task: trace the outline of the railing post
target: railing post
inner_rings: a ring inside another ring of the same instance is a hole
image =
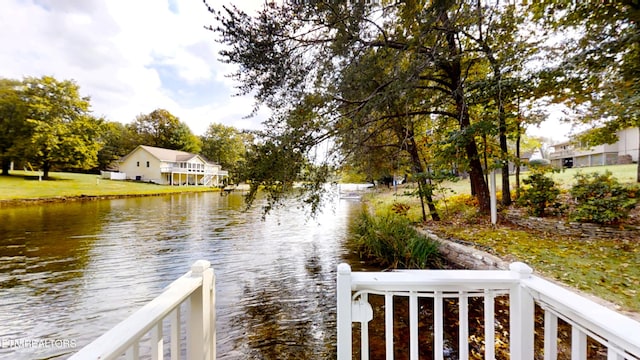
[[[215,272],[211,268],[211,279],[209,283],[210,291],[210,337],[209,341],[211,354],[210,357],[211,360],[215,360],[217,357],[217,334],[216,327],[217,329],[216,306],[216,293],[215,280],[216,282]]]
[[[521,281],[511,288],[509,301],[510,305],[510,359],[532,360],[534,356],[534,312],[535,308],[534,299],[523,286]],[[508,266],[516,279],[525,279],[530,278],[533,271],[528,265],[520,262],[516,262]]]
[[[213,297],[214,278],[213,271],[208,261],[202,260],[198,260],[191,266],[191,277],[202,277],[202,286],[192,293],[188,303],[189,307],[188,311],[187,328],[187,359],[215,360],[215,321]]]
[[[351,360],[352,356],[352,330],[351,307],[351,269],[349,265],[343,263],[338,265],[337,274],[337,360]]]

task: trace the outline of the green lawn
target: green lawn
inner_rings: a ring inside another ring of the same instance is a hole
[[[0,200],[37,199],[64,197],[89,196],[130,195],[144,195],[191,191],[212,191],[210,187],[182,186],[184,187],[159,185],[139,182],[109,180],[100,178],[96,175],[85,174],[56,172],[50,173],[51,180],[39,181],[37,173],[28,171],[12,171],[10,176],[0,176]]]
[[[595,172],[602,173],[609,171],[622,183],[635,183],[638,164],[629,164],[625,165],[614,165],[593,167],[565,169],[559,173],[552,174],[552,178],[564,187],[570,187],[574,182],[574,176],[578,173],[591,173]]]
[[[577,168],[564,169],[559,172],[551,174],[551,177],[564,188],[569,188],[574,181],[575,174],[580,173],[591,173],[595,172],[602,173],[609,171],[622,183],[635,183],[637,168],[637,164],[629,164],[625,165],[617,165]],[[458,194],[470,194],[470,186],[468,180],[461,180],[456,182],[445,182],[443,185],[444,188]],[[500,190],[502,177],[500,173],[496,174],[496,182],[498,190]],[[510,183],[513,189],[515,186],[515,175],[510,175]],[[528,176],[528,172],[526,171],[521,173],[521,181]]]

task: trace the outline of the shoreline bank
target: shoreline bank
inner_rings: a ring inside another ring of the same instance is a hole
[[[8,199],[0,200],[0,208],[24,206],[40,205],[44,204],[80,201],[89,201],[102,200],[119,199],[137,197],[142,197],[161,196],[177,194],[212,192],[220,192],[220,188],[211,188],[211,189],[192,191],[177,191],[149,193],[129,194],[90,195],[66,196],[39,198],[30,198]]]

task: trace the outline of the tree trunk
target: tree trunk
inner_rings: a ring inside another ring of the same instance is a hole
[[[423,179],[420,178],[418,181],[418,186],[419,196],[421,207],[422,218],[423,222],[426,222],[427,218],[426,213],[424,199],[424,195],[423,197],[424,192]]]
[[[450,61],[442,66],[450,80],[453,99],[456,105],[456,112],[458,116],[460,129],[464,135],[466,156],[469,163],[469,170],[471,189],[478,200],[480,213],[487,214],[490,212],[490,195],[487,183],[484,178],[482,165],[475,138],[475,134],[469,132],[470,124],[470,118],[467,105],[464,96],[464,87],[460,59],[455,27],[450,22],[446,9],[442,9],[439,14],[444,26],[447,30],[446,37]]]
[[[485,181],[488,185],[489,181],[489,170],[488,155],[487,138],[486,134],[483,134],[482,138],[484,150],[483,155],[483,159],[485,172],[484,175]]]
[[[501,126],[500,135],[501,158],[502,174],[502,204],[505,206],[509,206],[512,202],[510,191],[510,178],[509,167],[507,142],[507,138],[506,133],[504,133]]]
[[[638,163],[637,170],[637,177],[636,181],[640,183],[640,147],[638,148],[637,163]],[[639,142],[640,144],[640,127],[638,131]]]
[[[419,195],[421,200],[423,215],[423,221],[427,221],[423,199],[426,201],[432,220],[436,221],[440,220],[433,198],[433,189],[426,181],[426,177],[420,177],[418,181],[419,191]],[[425,174],[425,168],[422,163],[418,152],[418,148],[415,142],[415,138],[412,129],[407,129],[408,134],[410,139],[407,144],[407,150],[410,155],[414,171],[419,174]]]
[[[494,75],[496,76],[498,84],[498,94],[497,98],[498,106],[499,130],[500,157],[502,172],[502,204],[505,206],[509,206],[512,202],[510,192],[509,169],[507,135],[506,136],[507,129],[506,118],[503,101],[502,102],[501,79],[501,73],[496,64],[495,63]],[[495,61],[492,55],[491,58]]]
[[[49,180],[49,177],[50,165],[49,161],[44,161],[43,164],[42,168],[43,174],[42,179],[45,180]]]
[[[4,176],[8,176],[10,171],[11,163],[11,159],[5,158],[3,158],[2,161],[2,170],[1,175]]]
[[[516,131],[516,149],[515,172],[515,179],[516,201],[520,196],[520,164],[521,166],[520,159],[521,159],[520,152],[520,143],[521,139],[520,126],[519,120],[516,125],[517,126]]]
[[[465,150],[469,164],[470,174],[469,172],[471,188],[479,202],[479,209],[481,213],[486,214],[490,213],[490,194],[488,186],[483,173],[483,169],[474,134],[469,132],[470,124],[470,119],[467,106],[462,93],[462,84],[454,93],[454,98],[456,102],[457,111],[460,117],[460,129],[463,131],[465,139]]]
[[[481,213],[486,214],[490,213],[490,194],[487,183],[484,180],[482,167],[479,156],[476,144],[474,139],[470,139],[465,147],[469,158],[470,170],[470,180],[472,187],[476,189],[476,194],[479,204],[479,209]]]

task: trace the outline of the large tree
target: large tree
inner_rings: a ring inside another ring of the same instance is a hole
[[[130,152],[138,145],[137,140],[137,136],[131,133],[130,129],[122,123],[115,121],[106,121],[99,136],[100,140],[103,145],[98,154],[98,159],[97,170],[107,170],[114,167],[116,161]]]
[[[512,58],[520,54],[500,50],[515,37],[507,35],[519,19],[513,15],[513,8],[498,4],[488,5],[479,1],[441,1],[382,2],[381,6],[370,6],[362,2],[267,3],[256,16],[251,16],[232,6],[219,11],[210,8],[222,25],[214,29],[227,48],[221,53],[225,61],[239,65],[239,71],[232,76],[240,83],[239,92],[255,94],[257,102],[275,109],[276,115],[268,122],[267,139],[287,139],[290,151],[313,152],[316,145],[328,139],[340,145],[332,155],[339,157],[356,153],[374,139],[389,141],[409,159],[413,173],[427,178],[431,165],[426,160],[434,157],[423,155],[425,131],[447,131],[449,139],[462,151],[451,153],[459,157],[447,160],[470,174],[472,192],[477,196],[482,211],[489,210],[489,193],[477,142],[487,133],[488,121],[471,115],[474,86],[483,81],[494,95],[492,102],[498,114],[490,125],[499,130],[502,148],[506,151],[507,114],[504,105],[509,99],[505,77],[515,71]],[[420,190],[420,194],[428,202],[429,192]]]
[[[97,141],[101,128],[101,120],[95,118],[91,115],[89,97],[81,97],[78,85],[70,80],[59,81],[49,75],[39,78],[28,77],[24,81],[23,98],[26,104],[26,120],[29,126],[30,136],[22,141],[18,146],[25,157],[43,171],[43,179],[48,179],[50,170],[55,166],[62,168],[89,169],[95,167],[97,160],[97,154],[102,145]]]
[[[252,138],[251,134],[241,131],[235,127],[212,123],[208,128],[204,135],[200,137],[202,145],[201,154],[208,159],[221,165],[223,169],[230,171],[232,180],[238,180],[237,176],[240,169],[246,165],[247,147],[251,144]]]
[[[557,102],[563,104],[576,111],[575,121],[588,124],[594,131],[585,133],[584,140],[591,145],[616,142],[618,130],[640,126],[640,3],[636,0],[606,1],[590,1],[547,0],[540,2],[534,2],[531,8],[537,20],[558,38],[563,40],[555,48],[555,57],[548,62],[548,68],[542,75],[544,90]],[[640,181],[640,161],[636,180]]]
[[[11,162],[19,157],[17,145],[24,142],[29,135],[26,119],[26,108],[22,93],[22,82],[18,80],[0,78],[0,158],[2,169],[2,175],[9,175]]]
[[[475,14],[476,26],[463,31],[464,39],[477,47],[477,52],[483,59],[482,63],[487,67],[486,73],[471,80],[474,97],[483,109],[481,116],[488,124],[489,133],[498,133],[499,152],[492,160],[498,161],[502,174],[502,203],[506,206],[511,205],[509,163],[518,160],[509,150],[508,138],[512,134],[519,135],[516,106],[522,99],[523,89],[528,88],[525,67],[536,50],[539,40],[531,36],[531,30],[527,23],[526,13],[521,6],[515,4],[489,5],[476,1]],[[476,72],[483,70],[478,66]]]
[[[156,109],[150,113],[138,115],[134,121],[127,125],[130,131],[137,137],[137,141],[139,145],[146,145],[195,153],[200,152],[200,145],[199,138],[192,133],[188,126],[168,111],[164,109]]]

